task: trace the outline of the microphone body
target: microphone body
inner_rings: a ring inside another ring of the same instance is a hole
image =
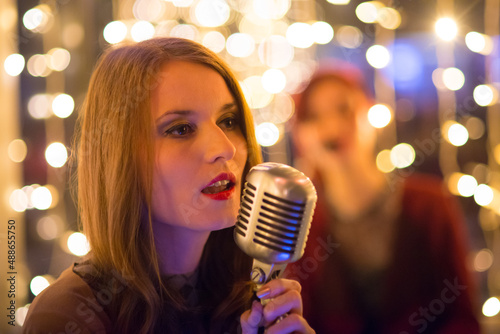
[[[234,234],[237,245],[248,255],[254,258],[251,280],[256,283],[258,288],[270,280],[279,277],[283,272],[287,264],[299,260],[303,255],[317,198],[317,193],[310,179],[301,172],[290,166],[278,163],[263,163],[253,167],[247,175],[243,191]]]

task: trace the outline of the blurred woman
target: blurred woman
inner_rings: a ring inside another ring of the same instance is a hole
[[[80,137],[78,149],[78,203],[83,230],[89,240],[91,251],[86,259],[65,270],[57,281],[36,297],[30,308],[24,327],[24,333],[70,332],[75,333],[233,333],[257,333],[259,326],[281,333],[312,333],[303,316],[299,283],[283,279],[274,280],[257,291],[257,297],[272,299],[265,307],[253,299],[252,285],[248,281],[252,261],[236,247],[233,238],[233,226],[239,205],[241,184],[250,167],[261,161],[260,152],[255,140],[251,114],[233,74],[218,56],[195,42],[173,38],[158,38],[135,44],[110,48],[101,58],[93,74],[80,119]],[[287,314],[283,320],[275,322],[277,318]]]
[[[463,218],[455,199],[447,192],[438,177],[415,174],[405,177],[395,173],[387,175],[377,169],[374,156],[376,141],[375,129],[368,123],[367,112],[372,103],[359,70],[337,68],[320,69],[313,77],[301,95],[297,97],[296,117],[292,125],[292,137],[297,150],[297,167],[312,177],[318,191],[318,203],[305,253],[301,261],[288,267],[288,275],[299,280],[303,287],[305,316],[317,333],[341,333],[345,334],[370,333],[479,333],[478,325],[473,308],[474,286],[465,265],[466,243]]]

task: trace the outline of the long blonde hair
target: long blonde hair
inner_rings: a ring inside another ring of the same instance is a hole
[[[260,151],[255,138],[252,116],[234,75],[225,63],[215,54],[206,48],[189,40],[174,38],[156,38],[139,43],[109,48],[100,59],[92,75],[88,91],[79,120],[78,164],[77,171],[79,213],[84,232],[88,239],[92,250],[90,260],[103,277],[113,269],[126,280],[131,293],[120,295],[120,302],[116,312],[116,330],[123,332],[133,330],[133,319],[139,319],[143,325],[138,330],[142,333],[153,332],[162,304],[166,301],[175,308],[182,308],[178,298],[162,284],[153,235],[151,220],[152,169],[154,156],[152,141],[152,118],[150,108],[150,95],[161,67],[166,62],[173,60],[189,61],[205,65],[215,70],[223,77],[243,116],[242,130],[246,140],[249,152],[243,178],[251,167],[261,161]],[[244,298],[248,298],[248,289],[237,287],[236,281],[244,279],[243,274],[236,271],[245,271],[248,261],[243,258],[230,239],[227,245],[235,253],[232,267],[225,266],[232,282],[224,281],[223,293],[227,295],[212,313],[222,318],[229,314],[231,308],[244,302],[235,289],[245,289]],[[212,239],[231,235],[228,231],[212,232],[200,268],[208,268],[207,263],[216,261],[209,255],[216,248],[210,246]],[[203,277],[218,274],[204,272]]]

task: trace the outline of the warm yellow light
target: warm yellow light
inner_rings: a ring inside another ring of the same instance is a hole
[[[27,11],[23,16],[23,25],[28,29],[35,32],[44,32],[50,27],[50,23],[52,16],[51,10],[49,6],[45,4],[41,4]]]
[[[37,223],[36,229],[38,234],[42,239],[47,240],[52,240],[59,236],[63,229],[64,224],[58,216],[50,215],[52,216],[46,216],[40,219]]]
[[[87,254],[90,250],[90,248],[89,244],[85,235],[79,232],[74,232],[68,237],[67,242],[67,246],[71,253],[78,256],[83,256]]]
[[[23,71],[25,64],[25,60],[23,56],[19,54],[15,53],[10,55],[5,59],[4,64],[4,68],[7,74],[11,76],[17,76]]]
[[[447,141],[453,145],[458,147],[464,145],[468,141],[469,137],[467,129],[462,125],[453,121],[447,121],[443,126],[443,132]]]
[[[406,143],[402,143],[393,147],[390,153],[390,158],[393,165],[397,168],[405,168],[409,166],[414,162],[415,158],[415,152],[414,148],[410,145]]]
[[[7,152],[10,159],[14,162],[18,163],[24,161],[25,158],[27,154],[27,146],[25,142],[21,139],[15,139],[9,143]]]
[[[477,204],[481,206],[486,206],[493,202],[494,197],[494,193],[492,189],[492,188],[485,184],[481,184],[476,187],[476,188],[474,192],[474,199]]]
[[[74,110],[74,108],[75,104],[73,99],[70,95],[66,94],[57,94],[59,95],[55,96],[52,102],[52,109],[55,115],[60,118],[66,118],[70,116]]]
[[[462,88],[465,82],[465,77],[463,73],[460,69],[452,67],[445,69],[442,74],[443,75],[442,79],[443,79],[444,86],[450,90],[454,91],[458,90]]]
[[[197,36],[199,35],[199,31],[198,30],[195,26],[188,24],[178,24],[171,29],[170,34],[171,37],[175,37],[187,39],[192,40],[197,40]]]
[[[483,305],[482,310],[483,314],[487,317],[493,317],[500,313],[500,303],[499,299],[495,297],[492,297],[485,301]]]
[[[39,210],[46,210],[51,207],[52,203],[52,195],[50,191],[47,187],[36,187],[31,194],[31,201],[34,207]]]
[[[135,23],[134,24],[131,29],[131,36],[134,41],[138,42],[142,41],[147,40],[153,37],[155,33],[155,29],[154,27],[150,22],[146,21],[139,21]]]
[[[363,40],[363,35],[361,31],[357,27],[351,26],[341,26],[336,32],[335,37],[337,42],[343,47],[353,49],[358,47],[362,44]]]
[[[450,18],[440,18],[435,24],[435,31],[439,38],[440,38],[446,41],[450,41],[454,39],[456,37],[458,30],[458,28],[454,20]]]
[[[211,50],[216,53],[220,53],[225,47],[226,42],[225,38],[220,32],[216,31],[209,31],[203,38],[202,43],[203,45]]]
[[[291,0],[275,0],[271,1],[267,0],[253,0],[253,8],[255,13],[260,17],[266,19],[271,19],[276,20],[284,17],[290,8],[291,4]]]
[[[464,197],[469,197],[473,196],[478,185],[476,180],[473,176],[469,175],[462,175],[459,179],[457,185],[457,189],[459,194]]]
[[[38,77],[45,77],[49,75],[52,71],[49,67],[48,64],[51,58],[46,55],[39,54],[35,54],[28,59],[27,65],[27,69],[29,73],[33,76]]]
[[[490,36],[486,35],[476,32],[468,32],[465,37],[465,41],[467,46],[471,51],[485,55],[489,55],[493,50],[493,42]]]
[[[294,55],[294,49],[286,39],[285,37],[277,35],[272,35],[267,38],[259,45],[258,52],[259,58],[262,63],[272,68],[282,68],[288,66],[292,62]]]
[[[492,266],[494,258],[492,253],[491,250],[487,249],[483,249],[478,252],[477,253],[474,258],[474,269],[478,272],[483,272],[488,270]]]
[[[66,50],[62,48],[53,48],[46,54],[50,56],[48,66],[53,70],[58,71],[62,71],[66,69],[70,62],[71,57],[69,51]]]
[[[317,21],[319,22],[316,22],[311,25],[312,31],[314,38],[314,42],[318,44],[327,44],[333,39],[334,35],[334,31],[332,27],[329,23],[321,21]]]
[[[50,117],[51,113],[52,97],[47,94],[36,94],[29,99],[28,104],[28,111],[31,116],[36,119],[44,119]]]
[[[114,44],[121,42],[126,38],[128,29],[124,22],[119,21],[112,21],[106,25],[103,31],[103,36],[107,43]]]
[[[133,7],[133,12],[134,16],[137,20],[141,20],[153,22],[160,20],[165,12],[165,1],[157,0],[135,0]]]
[[[67,150],[64,144],[57,142],[55,142],[50,144],[47,148],[45,152],[45,157],[48,164],[55,168],[59,168],[63,166],[66,162],[68,157]]]
[[[350,3],[350,0],[328,0],[326,1],[332,4],[339,5],[346,5]]]
[[[394,30],[398,28],[400,26],[401,22],[401,16],[399,12],[395,9],[390,7],[386,7],[378,9],[377,13],[377,17],[376,21],[383,27],[390,30]]]
[[[17,212],[24,212],[28,207],[28,198],[24,191],[20,189],[15,189],[11,194],[9,199],[9,203],[12,209]]]
[[[378,128],[382,128],[386,126],[390,123],[392,116],[391,110],[390,109],[387,105],[381,104],[375,104],[369,109],[368,114],[368,118],[369,122],[373,127]]]
[[[364,2],[358,5],[355,10],[355,13],[359,20],[365,23],[372,23],[376,22],[378,14],[378,10],[384,7],[384,6],[381,2],[375,1],[370,1],[368,2]]]
[[[466,122],[465,126],[469,134],[469,138],[474,140],[477,139],[481,138],[485,133],[485,126],[484,121],[477,117],[469,117]]]
[[[257,141],[261,146],[268,147],[274,145],[279,140],[280,134],[278,127],[274,124],[269,122],[260,123],[256,128],[255,132]]]
[[[40,293],[51,284],[49,282],[46,277],[40,276],[36,276],[31,280],[30,285],[30,289],[33,295],[37,296]]]
[[[278,69],[270,69],[263,73],[262,80],[262,85],[264,89],[270,93],[275,94],[282,92],[286,85],[286,78],[282,71]]]
[[[259,76],[250,76],[243,81],[242,85],[242,89],[244,93],[246,99],[251,109],[255,109],[262,108],[266,106],[272,101],[273,95],[265,90],[262,84],[262,78]]]
[[[473,97],[476,103],[480,106],[488,106],[492,105],[496,103],[498,99],[498,92],[496,88],[494,86],[486,84],[482,84],[475,87],[473,93]]]
[[[315,39],[314,33],[312,28],[309,24],[301,22],[295,22],[289,26],[286,32],[286,38],[291,45],[298,48],[307,48],[311,47],[314,43]]]
[[[394,170],[395,167],[391,160],[391,150],[383,150],[377,154],[376,161],[377,168],[382,172],[385,173],[389,173]]]
[[[29,305],[31,304],[27,304],[27,305],[20,307],[16,310],[16,323],[20,326],[22,327],[24,324],[29,308]]]
[[[226,23],[230,16],[230,9],[227,3],[223,0],[202,0],[196,5],[195,10],[195,16],[200,25],[206,27],[216,27],[221,26]]]
[[[193,0],[173,0],[171,1],[175,7],[186,8],[191,6],[193,2]]]
[[[226,48],[229,54],[235,57],[241,58],[250,56],[253,52],[255,48],[255,43],[253,39],[250,35],[242,33],[234,33],[228,37],[226,44]]]
[[[378,69],[386,67],[389,63],[391,59],[390,53],[386,47],[381,45],[374,45],[369,48],[368,49],[366,53],[366,58],[369,64],[373,67]]]

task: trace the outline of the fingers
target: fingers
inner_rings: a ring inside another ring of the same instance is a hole
[[[250,310],[245,311],[241,316],[240,319],[242,331],[242,334],[257,334],[259,326],[262,326],[263,320],[263,308],[262,304],[257,301],[254,301]]]
[[[279,322],[278,322],[266,328],[265,333],[268,334],[286,334],[291,333],[298,334],[296,333],[305,334],[314,334],[315,332],[309,325],[305,319],[301,316],[297,314],[291,314]]]
[[[276,279],[263,286],[257,293],[257,295],[265,305],[263,310],[264,324],[266,327],[274,323],[278,318],[292,314],[302,317],[302,299],[300,294],[301,288],[300,284],[294,280]]]

